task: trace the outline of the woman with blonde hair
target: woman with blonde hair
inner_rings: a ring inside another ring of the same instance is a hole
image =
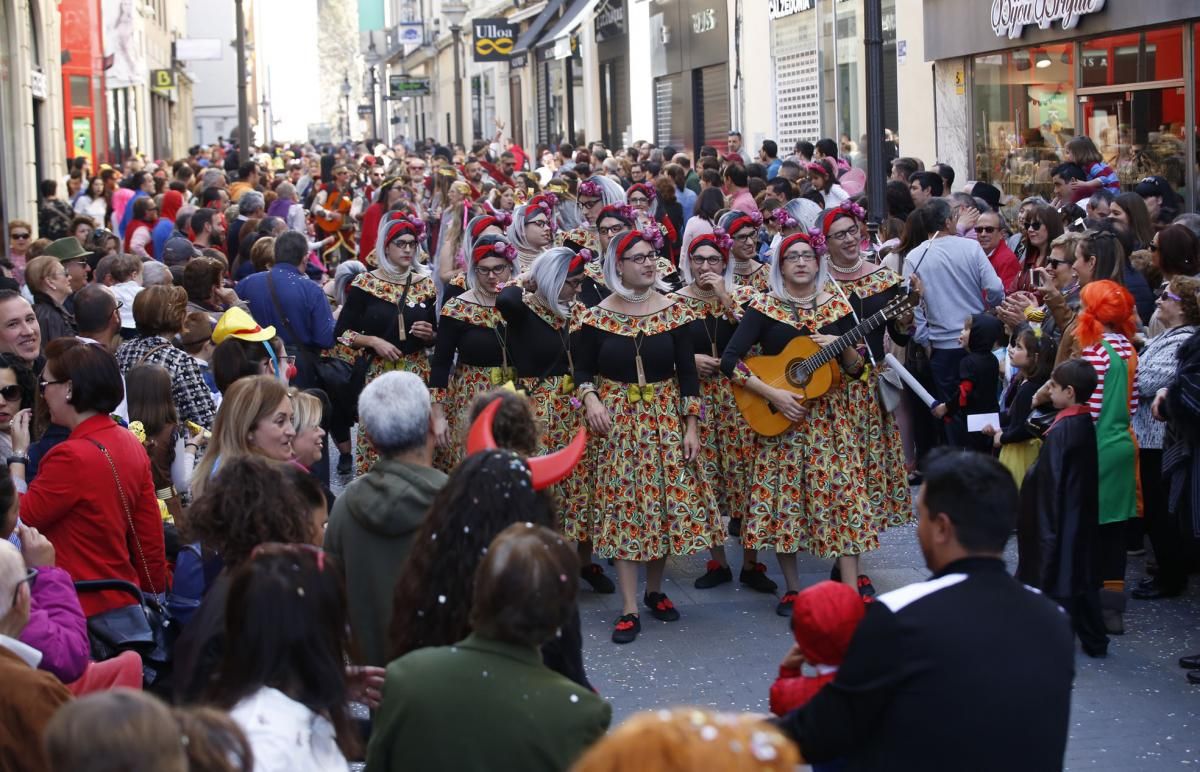
[[[25,279],[34,299],[33,307],[41,329],[41,338],[43,349],[48,342],[56,338],[75,335],[77,331],[74,316],[62,305],[71,295],[70,283],[65,269],[59,259],[50,255],[41,255],[30,260],[25,269]]]
[[[275,237],[263,237],[254,242],[250,251],[250,261],[253,267],[253,272],[260,272],[269,270],[274,263],[275,259],[274,253]]]
[[[205,455],[196,465],[192,478],[191,490],[194,496],[201,496],[207,483],[223,464],[234,458],[249,455],[256,455],[278,461],[289,461],[293,454],[292,442],[296,435],[293,406],[288,387],[273,376],[260,375],[240,378],[226,392],[212,428],[212,434]]]

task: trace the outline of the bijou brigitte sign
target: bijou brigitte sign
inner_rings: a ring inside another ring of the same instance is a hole
[[[1053,22],[1061,20],[1061,29],[1070,29],[1076,26],[1081,16],[1097,12],[1103,9],[1106,0],[992,0],[991,13],[991,25],[997,36],[1015,39],[1020,37],[1025,26],[1034,24],[1043,29],[1049,29]]]

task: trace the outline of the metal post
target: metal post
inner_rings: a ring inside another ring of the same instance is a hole
[[[456,142],[465,147],[463,139],[462,92],[461,61],[460,52],[461,25],[456,24],[451,26],[452,38],[454,53],[454,82],[455,104],[454,110]]]
[[[249,114],[246,90],[247,73],[246,62],[245,19],[243,0],[235,0],[236,16],[237,83],[238,129],[239,161],[247,161],[250,156]]]
[[[883,40],[881,0],[864,0],[865,26],[866,101],[867,121],[867,149],[868,157],[867,172],[868,228],[873,240],[884,215],[886,170],[883,164],[883,115],[884,111],[882,45]]]

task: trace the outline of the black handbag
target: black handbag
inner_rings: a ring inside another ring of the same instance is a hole
[[[151,594],[143,593],[137,586],[122,580],[93,580],[76,582],[76,590],[120,590],[128,593],[135,602],[129,605],[88,617],[88,627],[93,659],[100,661],[111,658],[125,651],[135,651],[142,657],[144,684],[147,689],[161,689],[171,673],[174,645],[178,628],[165,605],[159,601],[132,517],[130,503],[110,453],[101,443],[91,440],[103,454],[109,465],[142,568],[151,587]]]
[[[1059,412],[1058,409],[1051,407],[1037,407],[1032,409],[1026,420],[1026,425],[1030,432],[1038,439],[1042,439],[1054,422]]]
[[[331,395],[342,395],[351,384],[354,375],[352,366],[341,358],[324,356],[319,349],[301,343],[290,323],[279,302],[269,270],[266,280],[274,309],[281,325],[298,347],[297,353],[298,371],[303,374],[304,386],[321,388]]]

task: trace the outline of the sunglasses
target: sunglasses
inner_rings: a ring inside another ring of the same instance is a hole
[[[12,233],[11,236],[14,239],[20,239],[24,240],[30,238],[31,234],[27,232],[22,233]]]
[[[1037,231],[1042,227],[1042,223],[1039,221],[1032,221],[1025,223],[1024,227],[1026,230]]]
[[[51,385],[62,384],[69,382],[69,380],[41,380],[39,383],[39,392],[44,395],[47,387]]]
[[[1073,261],[1069,260],[1055,259],[1046,259],[1046,265],[1053,270],[1057,269],[1059,266],[1070,265]]]
[[[1178,303],[1182,301],[1182,297],[1172,292],[1165,286],[1157,293],[1160,299],[1173,301]]]
[[[0,397],[7,401],[11,401],[19,399],[21,396],[21,389],[19,385],[13,384],[0,388]]]
[[[975,226],[974,231],[978,234],[988,234],[996,232],[1000,228],[993,226]]]

